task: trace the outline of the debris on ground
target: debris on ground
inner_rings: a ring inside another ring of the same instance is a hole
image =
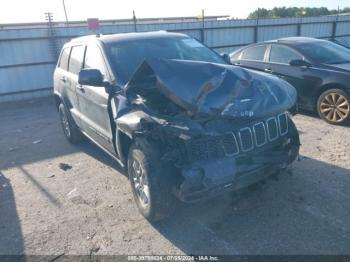
[[[98,245],[95,246],[90,249],[90,257],[93,253],[97,253],[100,249],[100,246]]]
[[[59,168],[64,171],[66,171],[72,169],[72,166],[68,164],[64,163],[59,163]]]
[[[31,143],[35,144],[38,144],[42,142],[42,139],[38,139],[40,140],[36,140]]]
[[[70,191],[67,195],[68,199],[75,204],[87,204],[87,203],[82,197],[79,193],[77,189],[78,188],[74,188],[74,189]]]
[[[96,232],[91,233],[93,234],[87,235],[86,240],[92,240],[96,234]]]

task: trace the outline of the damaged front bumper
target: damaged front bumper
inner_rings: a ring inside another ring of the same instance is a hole
[[[228,133],[222,135],[208,136],[197,139],[190,139],[185,144],[185,152],[183,152],[186,164],[182,165],[180,169],[181,175],[181,181],[174,191],[175,195],[182,201],[189,202],[211,197],[217,194],[229,191],[237,190],[255,183],[276,173],[290,164],[298,157],[300,144],[299,137],[296,127],[286,114],[282,114],[274,118],[271,118],[245,126]]]

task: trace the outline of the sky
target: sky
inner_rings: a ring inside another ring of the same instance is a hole
[[[132,10],[135,10],[137,18],[162,17],[189,16],[198,16],[203,8],[205,11],[205,15],[228,15],[235,18],[246,18],[248,14],[258,8],[288,7],[294,6],[301,7],[326,7],[329,9],[335,9],[350,6],[350,0],[250,0],[64,0],[66,5],[69,21],[86,20],[87,18],[112,19],[132,18]],[[52,12],[55,21],[64,21],[65,19],[62,3],[63,0],[1,0],[0,17],[0,24],[7,23],[40,22],[45,22],[44,12]]]

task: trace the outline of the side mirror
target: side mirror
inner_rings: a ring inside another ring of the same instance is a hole
[[[221,58],[226,62],[229,64],[231,64],[231,60],[230,57],[227,53],[223,53],[219,55],[221,56]]]
[[[82,85],[87,85],[101,87],[105,87],[106,85],[107,84],[103,81],[103,77],[101,73],[98,69],[82,69],[79,73],[78,79],[78,83]]]
[[[307,68],[305,67],[310,67],[311,65],[311,64],[301,59],[294,59],[296,60],[292,60],[289,62],[290,66],[304,67]]]

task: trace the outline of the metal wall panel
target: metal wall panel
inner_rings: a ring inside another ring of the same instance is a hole
[[[336,35],[344,35],[349,34],[350,22],[338,22],[337,24],[336,31]]]
[[[34,89],[47,88],[52,86],[52,80],[54,68],[55,65],[51,64],[46,65],[28,66],[6,68],[0,68],[0,77],[1,81],[0,85],[1,93],[10,93],[20,91],[26,91]]]
[[[53,91],[46,89],[52,87],[52,76],[55,64],[48,64],[55,59],[52,49],[54,44],[58,50],[66,42],[75,37],[94,33],[84,26],[74,24],[67,27],[62,23],[54,26],[54,34],[57,36],[53,42],[50,36],[50,32],[45,24],[33,24],[22,27],[7,25],[5,29],[0,29],[0,102],[25,99],[49,94]],[[183,33],[199,39],[219,53],[229,53],[245,45],[250,43],[283,37],[300,35],[312,37],[331,38],[333,33],[335,38],[342,43],[350,45],[350,15],[298,18],[270,19],[213,20],[207,21],[176,22],[152,23],[143,22],[136,25],[136,32],[165,30]],[[134,32],[135,25],[131,22],[118,24],[113,22],[107,24],[101,21],[101,26],[99,32],[104,34]],[[5,96],[6,92],[11,94]]]
[[[296,36],[297,34],[297,26],[295,25],[283,25],[285,26],[281,26],[275,27],[276,26],[270,27],[259,27],[258,32],[258,42],[263,41],[270,40],[278,38],[286,37],[291,36]]]
[[[0,66],[7,65],[13,65],[27,63],[34,63],[48,61],[52,61],[53,59],[48,40],[38,39],[31,39],[33,40],[19,41],[14,40],[5,42],[0,42]]]
[[[243,28],[245,29],[237,28],[222,28],[218,29],[206,29],[205,32],[205,43],[209,46],[213,47],[220,46],[243,44],[251,43],[253,41],[254,35],[254,29],[252,28]]]
[[[332,33],[333,23],[324,23],[322,24],[306,24],[302,25],[301,30],[301,35],[303,36],[320,38],[329,37],[333,34]]]

